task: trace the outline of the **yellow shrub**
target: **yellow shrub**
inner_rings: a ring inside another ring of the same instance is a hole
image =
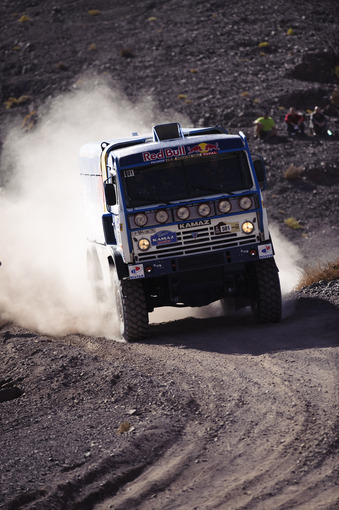
[[[320,263],[316,266],[308,266],[304,268],[300,277],[297,285],[295,290],[299,290],[302,288],[321,281],[331,281],[339,278],[339,257],[333,261],[322,264]]]
[[[118,429],[118,434],[122,434],[126,432],[131,428],[131,424],[128,422],[124,422],[122,423],[121,423]]]
[[[9,109],[13,107],[14,106],[19,106],[27,103],[32,99],[31,96],[25,95],[23,95],[18,98],[13,97],[9,97],[5,103],[4,102],[6,109]]]
[[[285,218],[284,222],[287,226],[295,230],[301,229],[305,228],[299,223],[301,222],[293,217],[290,217],[286,219]]]
[[[296,166],[293,164],[291,164],[286,170],[284,173],[284,178],[288,180],[294,180],[298,179],[303,171],[303,167],[301,166]]]
[[[24,23],[30,21],[30,18],[26,15],[25,14],[21,16],[18,20],[19,23]]]

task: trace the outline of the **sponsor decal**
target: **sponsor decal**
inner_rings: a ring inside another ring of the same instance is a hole
[[[214,144],[208,143],[200,143],[200,144],[190,147],[188,147],[188,153],[189,155],[194,154],[206,155],[207,154],[215,154],[220,150],[218,144],[219,143]]]
[[[214,228],[214,234],[217,235],[225,233],[239,232],[239,224],[238,222],[234,222],[230,223],[219,222]]]
[[[211,225],[211,221],[208,219],[205,220],[199,220],[190,222],[182,223],[178,224],[179,231],[180,230],[192,228],[195,228],[199,226]]]
[[[151,234],[156,232],[157,231],[153,228],[154,229],[150,229],[138,231],[133,232],[133,235],[136,236],[142,236]]]
[[[152,162],[167,159],[178,157],[186,155],[186,151],[184,146],[180,146],[176,148],[165,148],[160,150],[156,152],[143,152],[142,154],[144,163],[145,162]]]
[[[158,232],[152,236],[151,237],[151,244],[154,246],[163,245],[177,242],[177,236],[175,232],[167,231],[162,231]]]
[[[258,246],[259,256],[260,259],[272,257],[273,255],[272,245],[270,244],[266,244],[264,245],[260,245]]]
[[[133,279],[144,278],[144,270],[143,265],[130,265],[132,266],[128,266],[130,279]]]
[[[125,170],[124,173],[124,177],[133,177],[134,175],[134,170],[132,169],[128,170]]]

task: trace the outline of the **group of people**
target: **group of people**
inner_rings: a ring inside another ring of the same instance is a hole
[[[298,134],[305,135],[305,118],[301,113],[297,112],[295,108],[291,107],[286,115],[284,120],[286,127],[289,136],[293,137]],[[275,122],[268,112],[264,112],[264,116],[260,117],[254,121],[255,127],[255,133],[258,138],[263,139],[267,139],[276,136],[277,132]],[[310,131],[313,136],[325,136],[327,133],[327,119],[318,106],[316,106],[310,116]]]

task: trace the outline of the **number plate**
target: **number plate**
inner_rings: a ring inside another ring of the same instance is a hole
[[[217,236],[219,234],[239,232],[239,223],[236,222],[232,223],[228,223],[226,224],[222,222],[221,222],[214,227],[214,232]]]

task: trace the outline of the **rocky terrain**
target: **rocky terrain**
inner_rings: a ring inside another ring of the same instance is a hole
[[[291,246],[297,249],[298,267],[338,257],[339,6],[333,1],[244,2],[167,0],[110,2],[108,0],[3,0],[0,22],[0,509],[282,509],[333,510],[339,506],[338,461],[338,281],[321,282],[285,296],[283,321],[279,325],[255,325],[247,311],[224,318],[215,308],[202,317],[175,314],[153,317],[149,340],[145,343],[123,344],[113,326],[109,334],[104,326],[88,327],[88,317],[73,312],[74,300],[82,306],[81,296],[72,297],[77,285],[76,270],[69,279],[69,301],[63,300],[63,307],[52,296],[47,261],[53,261],[53,229],[39,223],[46,202],[61,204],[67,210],[71,197],[54,183],[46,194],[42,179],[50,173],[57,176],[63,152],[76,162],[79,145],[86,142],[90,130],[81,99],[85,93],[93,125],[100,119],[100,136],[117,136],[165,120],[179,120],[183,125],[212,125],[221,122],[231,132],[245,132],[252,151],[264,155],[270,180],[265,195],[270,220],[287,244],[280,248],[280,260],[289,260]],[[308,115],[316,104],[324,110],[334,136],[322,139],[309,136],[292,139],[285,134],[284,117],[290,105]],[[276,122],[279,136],[267,143],[254,138],[253,121],[267,109]],[[70,240],[76,230],[59,223],[56,212],[48,210],[48,226],[54,225],[54,236],[67,229]],[[23,193],[30,175],[45,194]],[[59,275],[52,285],[63,296],[63,280]],[[67,260],[69,244],[58,250],[58,259]],[[41,257],[30,257],[31,243],[38,246]],[[38,214],[30,216],[30,201],[39,203]],[[99,91],[115,99],[96,103]],[[79,110],[65,111],[70,104],[79,103]],[[36,140],[41,138],[45,151],[37,150]],[[16,304],[26,304],[18,314]],[[69,114],[61,121],[58,112]]]

